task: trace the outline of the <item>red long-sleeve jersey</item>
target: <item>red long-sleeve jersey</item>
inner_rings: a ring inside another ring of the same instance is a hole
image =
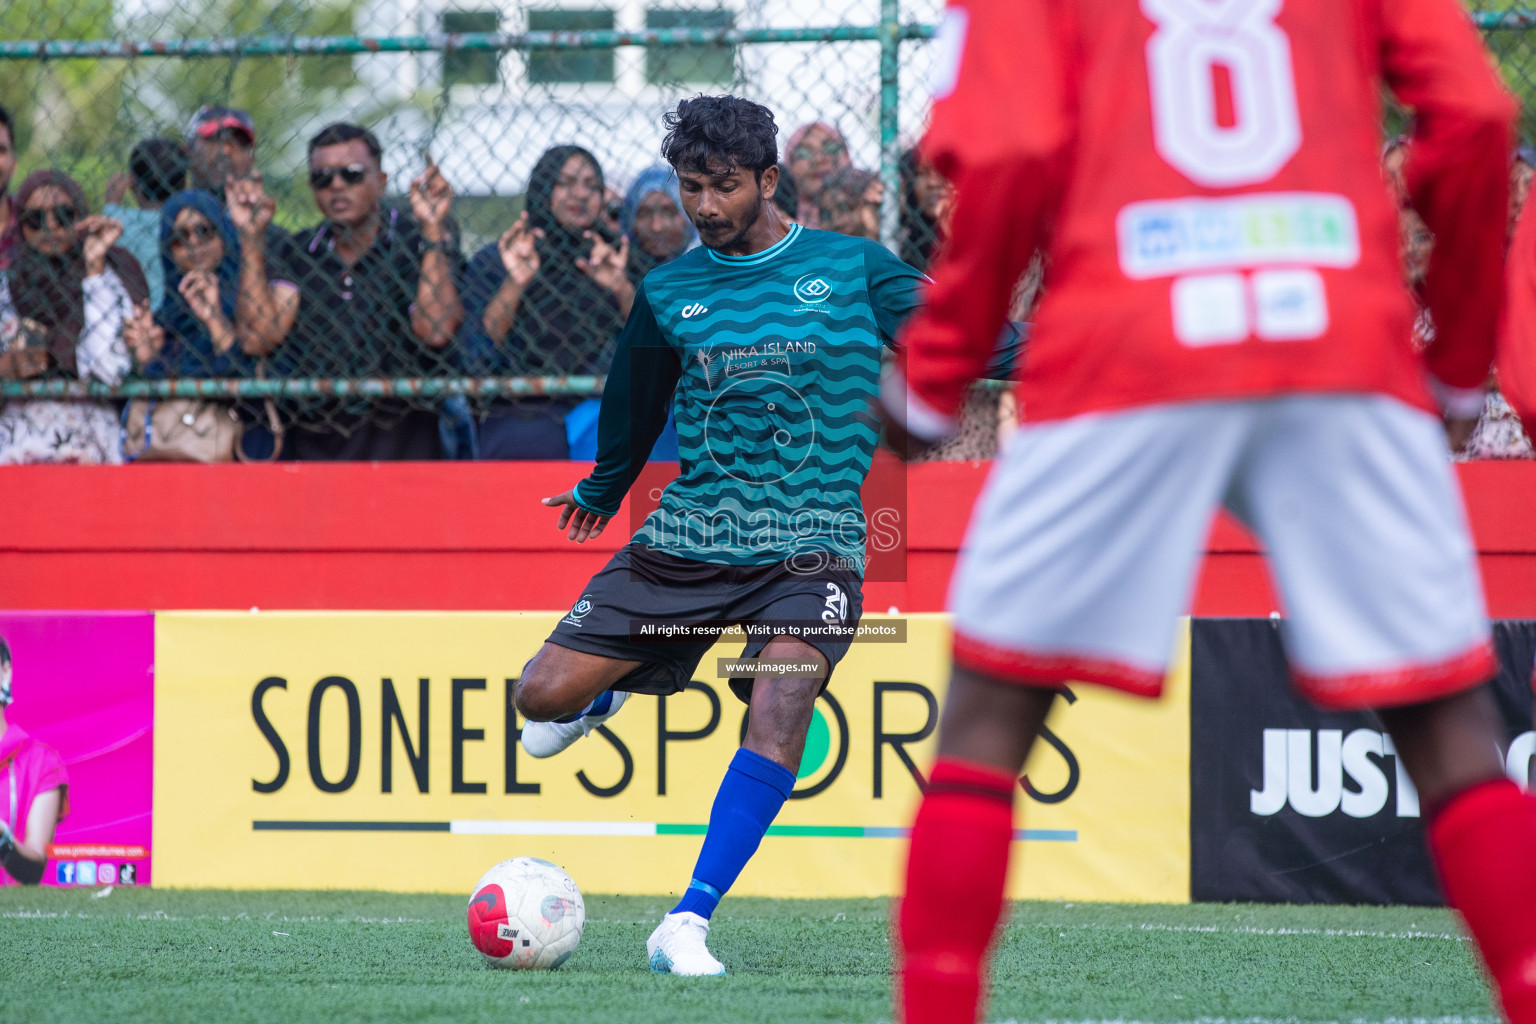
[[[1536,433],[1536,202],[1528,199],[1519,217],[1514,237],[1511,242],[1506,269],[1506,298],[1496,363],[1500,390],[1521,420],[1528,434]]]
[[[958,187],[953,225],[923,312],[903,332],[909,428],[950,421],[987,358],[1017,278],[1038,247],[1050,258],[1047,281],[1020,384],[1026,419],[1041,420],[1154,403],[1305,391],[1381,392],[1432,409],[1427,376],[1463,403],[1487,378],[1498,320],[1513,101],[1501,85],[1470,20],[1454,0],[956,0],[947,11],[939,46],[954,57],[952,80],[942,83],[923,151]],[[1422,358],[1410,346],[1413,307],[1398,263],[1396,215],[1379,167],[1383,84],[1416,115],[1407,179],[1413,202],[1437,237],[1426,289],[1438,334]]]

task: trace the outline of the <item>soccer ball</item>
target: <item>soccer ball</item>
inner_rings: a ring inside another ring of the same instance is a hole
[[[554,864],[538,858],[516,857],[494,865],[476,884],[466,912],[470,940],[492,967],[511,969],[551,969],[559,967],[575,952],[585,925],[585,906],[580,892],[570,875]]]

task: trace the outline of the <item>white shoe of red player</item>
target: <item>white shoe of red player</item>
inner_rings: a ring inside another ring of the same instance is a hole
[[[617,713],[629,696],[629,692],[609,690],[603,693],[578,716],[571,721],[528,722],[522,727],[521,742],[526,753],[535,758],[547,758],[564,750],[577,740],[587,735]]]
[[[683,976],[721,976],[727,973],[724,965],[710,954],[706,945],[710,922],[699,915],[690,912],[668,913],[647,940],[647,949],[651,970],[656,973],[668,973]]]

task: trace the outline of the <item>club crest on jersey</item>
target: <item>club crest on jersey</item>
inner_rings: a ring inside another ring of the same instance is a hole
[[[841,587],[833,583],[825,583],[826,588],[829,592],[824,601],[825,608],[821,614],[822,621],[831,624],[840,624],[846,621],[848,606],[848,597]]]
[[[801,277],[795,284],[793,288],[794,295],[799,301],[807,303],[819,303],[825,301],[830,295],[832,291],[831,285],[818,275],[811,274]]]
[[[700,303],[696,302],[684,307],[679,314],[685,319],[690,319],[707,313],[709,309]]]
[[[585,595],[574,605],[563,621],[563,623],[578,627],[582,625],[582,619],[593,609],[594,605],[589,599],[589,595]]]

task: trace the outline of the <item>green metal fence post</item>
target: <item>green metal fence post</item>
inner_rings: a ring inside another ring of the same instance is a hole
[[[880,48],[880,177],[885,187],[880,213],[880,241],[894,253],[898,251],[899,241],[901,192],[899,166],[899,51],[900,45],[899,0],[881,0],[881,12],[878,36]]]

